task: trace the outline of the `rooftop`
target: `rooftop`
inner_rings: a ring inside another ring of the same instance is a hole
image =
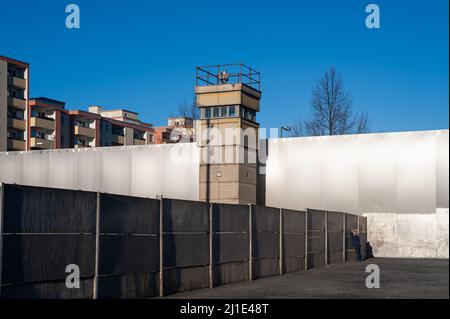
[[[237,83],[246,85],[256,90],[260,91],[260,73],[254,69],[241,63],[237,63],[233,64],[228,64],[205,66],[196,66],[196,86],[203,86],[227,84],[237,84]]]
[[[17,60],[17,59],[10,58],[5,56],[1,56],[0,54],[0,60],[2,60],[11,63],[19,65],[23,67],[28,67],[29,65],[29,63]]]
[[[45,97],[33,97],[35,98],[30,98],[30,101],[34,100],[40,102],[51,104],[58,104],[64,106],[66,103],[62,101],[57,100]]]

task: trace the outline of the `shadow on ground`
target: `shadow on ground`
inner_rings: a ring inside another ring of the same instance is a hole
[[[325,268],[319,268],[287,275],[265,278],[247,282],[216,287],[212,289],[204,289],[180,293],[165,297],[185,299],[234,298],[241,299],[254,298],[258,299],[269,298],[306,298],[310,299],[325,298],[449,298],[449,260],[425,259],[402,259],[376,258],[359,263],[348,263],[344,265],[332,265]],[[365,280],[368,274],[364,271],[369,264],[377,264],[380,269],[380,289],[366,289]]]

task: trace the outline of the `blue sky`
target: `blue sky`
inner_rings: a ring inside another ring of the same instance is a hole
[[[177,104],[184,100],[192,101],[195,81],[195,66],[221,63],[240,62],[250,65],[262,72],[262,105],[258,120],[263,127],[280,127],[299,117],[308,118],[312,86],[328,66],[335,66],[342,75],[348,90],[353,94],[355,110],[366,109],[369,113],[372,132],[435,129],[449,128],[449,39],[448,0],[425,1],[381,0],[287,1],[157,1],[29,0],[4,0],[0,5],[0,54],[26,61],[31,64],[31,95],[48,97],[66,101],[68,108],[85,108],[93,103],[107,107],[123,107],[138,111],[142,119],[156,125],[164,125],[168,115],[177,111]],[[71,31],[65,27],[65,6],[71,3],[79,4],[81,11],[81,29]],[[366,29],[364,22],[366,17],[365,6],[370,3],[377,3],[381,10],[381,29]]]

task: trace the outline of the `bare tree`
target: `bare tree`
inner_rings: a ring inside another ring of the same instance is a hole
[[[199,117],[199,110],[196,105],[195,95],[192,103],[189,103],[186,99],[179,103],[178,106],[177,116],[185,117],[190,118],[196,121]]]
[[[368,133],[370,130],[369,124],[368,113],[366,110],[364,110],[357,120],[357,128],[356,132],[357,134]]]
[[[313,110],[312,118],[305,122],[305,130],[307,135],[315,136],[322,135],[336,135],[360,133],[368,132],[368,115],[366,111],[359,115],[353,115],[353,103],[352,98],[349,92],[345,90],[342,78],[337,72],[334,67],[326,71],[313,88],[312,95],[311,106]]]
[[[290,133],[289,135],[292,137],[300,137],[305,135],[304,131],[304,127],[303,122],[300,117],[298,119],[292,122],[289,126],[291,128]]]

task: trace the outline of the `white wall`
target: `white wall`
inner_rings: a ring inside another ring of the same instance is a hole
[[[266,203],[270,206],[298,209],[313,208],[327,210],[352,212],[356,214],[373,213],[435,213],[437,207],[448,208],[448,189],[449,181],[448,158],[448,130],[438,131],[353,135],[325,137],[269,139],[269,154],[266,170],[267,176]]]
[[[158,145],[71,149],[19,152],[0,153],[0,181],[6,183],[13,183],[32,186],[39,186],[90,191],[99,191],[107,193],[154,198],[159,195],[166,197],[190,200],[199,200],[199,171],[197,146],[193,143],[174,145],[169,144]]]
[[[378,213],[366,214],[368,221],[368,240],[374,248],[374,254],[378,257],[429,258],[449,258],[449,210],[440,208],[433,214],[410,214]]]
[[[312,208],[335,211],[342,211],[365,215],[368,219],[368,239],[374,248],[375,255],[381,257],[407,257],[448,258],[449,254],[449,130],[436,131],[357,135],[325,137],[274,139],[269,141],[269,156],[266,169],[267,175],[266,203],[270,206],[298,209]]]

